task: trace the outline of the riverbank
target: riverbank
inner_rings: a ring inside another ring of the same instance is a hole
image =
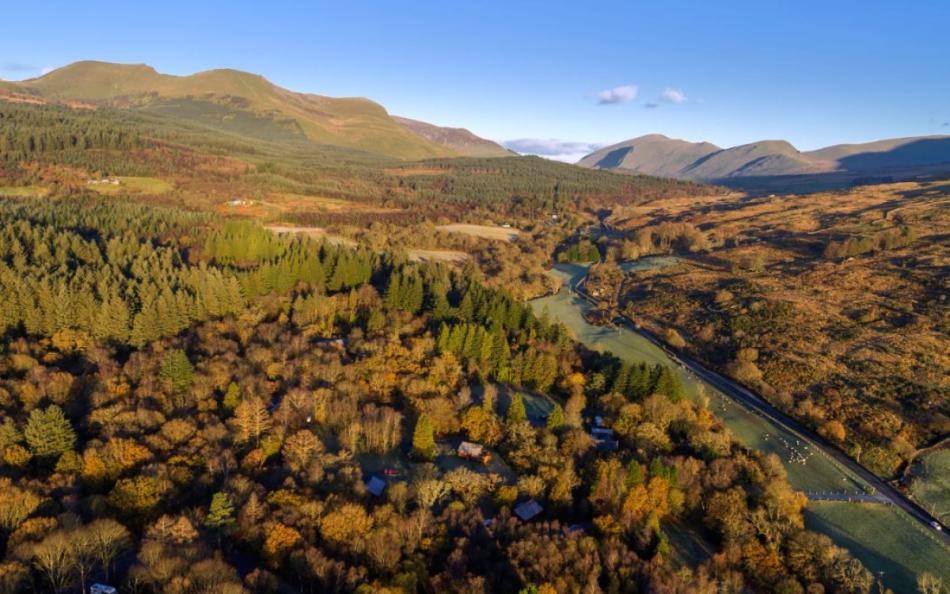
[[[579,265],[560,265],[550,272],[565,285],[558,293],[531,301],[536,312],[547,311],[550,318],[559,320],[572,331],[580,342],[595,350],[610,352],[624,360],[667,364],[678,373],[689,398],[707,400],[710,408],[741,443],[756,450],[776,454],[786,467],[790,484],[798,490],[816,493],[865,494],[873,491],[867,482],[834,460],[803,436],[758,413],[719,390],[673,359],[661,348],[642,335],[627,328],[610,328],[594,326],[585,321],[583,314],[592,306],[572,290],[586,274],[586,267]],[[876,574],[883,572],[884,582],[897,592],[915,592],[916,575],[925,571],[941,576],[950,583],[950,549],[901,509],[879,503],[833,503],[809,504],[807,516],[810,528],[826,534],[839,545],[847,548]],[[860,510],[891,509],[888,513],[866,513],[862,522],[853,523],[855,510],[843,506],[860,506]],[[892,542],[913,544],[895,549]],[[878,518],[887,518],[888,522],[878,522]],[[936,563],[943,558],[947,563]]]

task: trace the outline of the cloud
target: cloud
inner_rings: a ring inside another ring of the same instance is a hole
[[[654,109],[659,107],[659,104],[655,102],[648,102],[644,104],[644,107],[648,109]]]
[[[670,88],[665,88],[660,95],[660,98],[668,102],[676,104],[681,104],[686,102],[687,98],[684,92],[678,89]]]
[[[950,127],[950,121],[946,122],[943,122],[942,126],[945,127]]]
[[[54,67],[48,66],[41,69],[41,75],[45,75],[57,69]]]
[[[39,68],[35,66],[17,62],[2,62],[0,65],[0,70],[11,72],[33,72],[39,70]]]
[[[634,85],[624,85],[613,88],[599,91],[596,96],[599,104],[612,104],[627,103],[636,98],[638,91],[638,87]]]
[[[522,138],[501,142],[505,147],[520,154],[540,156],[549,159],[573,163],[590,153],[603,147],[603,144],[575,141],[564,141],[553,139]]]

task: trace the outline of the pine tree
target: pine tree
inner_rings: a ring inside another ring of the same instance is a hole
[[[232,501],[229,495],[224,492],[218,492],[213,495],[207,516],[204,521],[205,525],[213,529],[217,532],[219,545],[220,547],[220,534],[229,532],[235,524],[235,509]]]
[[[159,376],[168,391],[173,394],[182,394],[191,386],[194,374],[194,368],[186,354],[180,349],[174,349],[167,352],[162,361],[160,369]]]
[[[522,395],[520,394],[515,394],[512,398],[507,413],[507,419],[509,423],[519,423],[527,420],[527,415]]]
[[[434,431],[431,422],[427,414],[423,413],[419,417],[416,423],[413,434],[412,443],[415,454],[421,458],[429,460],[434,459],[436,451],[434,436]]]
[[[73,449],[76,441],[76,435],[70,422],[65,416],[61,408],[56,405],[52,405],[43,411],[35,408],[31,413],[24,432],[24,436],[33,454],[39,457],[50,456],[57,456]]]
[[[625,486],[629,489],[641,484],[643,481],[643,472],[640,463],[636,460],[631,460],[628,464],[626,469]]]
[[[229,411],[234,411],[241,402],[241,395],[239,386],[234,382],[230,382],[228,386],[222,401],[222,406]]]
[[[564,412],[562,408],[559,404],[556,404],[548,416],[546,423],[547,428],[553,430],[557,430],[565,424]]]

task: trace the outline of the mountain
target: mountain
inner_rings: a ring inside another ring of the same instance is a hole
[[[165,75],[144,64],[117,64],[83,60],[34,79],[0,84],[0,91],[36,96],[56,101],[80,101],[94,105],[121,107],[172,116],[236,134],[270,140],[308,140],[318,143],[353,148],[404,159],[458,156],[466,153],[454,149],[451,143],[431,139],[394,119],[381,105],[364,98],[336,98],[290,91],[273,84],[262,76],[231,69],[210,70],[187,76]],[[468,145],[474,146],[489,142],[472,135]]]
[[[837,181],[855,181],[844,174],[865,174],[912,168],[916,171],[936,166],[950,168],[950,136],[915,137],[885,140],[863,144],[837,145],[813,151],[801,152],[785,140],[766,140],[725,149],[706,142],[694,143],[653,134],[609,146],[586,156],[578,162],[579,166],[629,173],[638,173],[738,185],[743,183],[742,178],[762,179],[783,177],[834,176]]]
[[[513,153],[494,142],[477,136],[468,130],[463,128],[442,127],[416,120],[397,116],[392,116],[397,123],[414,134],[437,144],[445,146],[461,155],[473,157],[497,157],[512,156]]]
[[[591,168],[617,170],[669,177],[682,177],[682,172],[698,160],[721,149],[711,143],[694,143],[669,138],[659,134],[651,134],[607,147],[590,154],[579,161],[578,165]]]

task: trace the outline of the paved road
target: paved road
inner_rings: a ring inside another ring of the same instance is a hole
[[[822,493],[806,492],[805,494],[809,501],[833,501],[856,502],[864,502],[888,504],[889,505],[893,503],[890,499],[880,495],[858,494]]]
[[[946,530],[938,532],[932,526],[932,522],[938,521],[924,509],[909,499],[888,483],[862,466],[832,445],[823,438],[743,386],[705,367],[697,361],[686,355],[672,352],[666,344],[650,331],[637,327],[629,317],[621,315],[629,329],[637,332],[664,350],[673,361],[681,363],[702,379],[724,394],[758,412],[787,429],[804,437],[823,452],[841,465],[849,469],[874,488],[878,497],[901,508],[922,524],[947,546],[950,546],[950,535]],[[581,281],[573,286],[574,291],[592,304],[597,302],[584,292]]]

